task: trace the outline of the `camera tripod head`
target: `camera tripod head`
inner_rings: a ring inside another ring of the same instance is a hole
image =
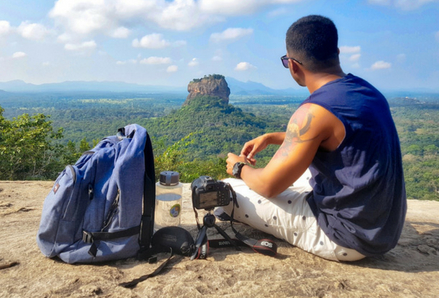
[[[195,243],[195,250],[191,257],[191,260],[201,258],[206,258],[208,251],[209,246],[208,244],[207,229],[213,227],[222,235],[224,239],[225,239],[239,251],[241,250],[234,240],[231,239],[229,235],[227,235],[216,223],[216,218],[212,213],[210,209],[209,211],[203,218],[203,226],[199,227],[199,231]]]

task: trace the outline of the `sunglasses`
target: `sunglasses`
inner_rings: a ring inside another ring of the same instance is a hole
[[[301,65],[303,65],[302,62],[294,58],[288,57],[285,55],[280,58],[283,66],[286,68],[289,68],[288,64],[288,60],[290,59],[300,64]]]

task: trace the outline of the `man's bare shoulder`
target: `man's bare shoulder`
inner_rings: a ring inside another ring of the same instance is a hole
[[[320,135],[321,139],[320,147],[328,151],[333,151],[340,145],[343,140],[345,136],[345,127],[342,121],[335,115],[330,111],[324,107],[320,105],[312,103],[308,103],[301,106],[301,107],[306,106],[306,108],[313,116],[313,124],[315,131],[314,133]]]

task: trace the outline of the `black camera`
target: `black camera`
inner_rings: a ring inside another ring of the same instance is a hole
[[[231,186],[223,181],[218,181],[209,176],[201,176],[193,181],[191,185],[192,195],[192,200],[194,208],[199,209],[211,210],[215,207],[220,206],[226,206],[231,202],[230,195]]]

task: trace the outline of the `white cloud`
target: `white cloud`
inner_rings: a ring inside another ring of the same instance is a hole
[[[200,27],[209,24],[224,21],[224,18],[217,16],[214,14],[205,13],[204,11],[200,10],[199,3],[193,0],[176,0],[171,2],[158,0],[155,0],[157,8],[153,13],[147,13],[146,19],[153,21],[163,28],[181,31],[186,31],[196,27]]]
[[[353,63],[349,66],[355,68],[359,68],[360,66],[358,62],[360,60],[361,56],[361,47],[359,46],[341,46],[339,47],[341,58],[350,63]]]
[[[216,50],[213,57],[212,56],[212,61],[222,61],[223,59],[223,55],[224,55],[222,50],[221,49],[217,49],[219,50]]]
[[[239,62],[235,68],[235,70],[240,71],[245,71],[253,69],[256,69],[256,67],[251,64],[247,62],[240,62],[240,64]]]
[[[116,64],[119,65],[133,64],[137,64],[138,61],[135,59],[131,59],[127,61],[117,61]]]
[[[207,23],[217,22],[223,19],[210,16],[201,12],[196,1],[192,0],[175,0],[171,1],[157,0],[112,0],[115,4],[106,17],[111,19],[114,21],[130,21],[137,20],[156,23],[163,28],[175,30],[189,30],[193,28],[202,26]],[[63,0],[67,1],[71,0]]]
[[[132,46],[137,48],[142,47],[142,48],[157,49],[168,47],[171,43],[163,39],[163,34],[154,33],[152,34],[143,36],[140,41],[138,39],[134,39],[132,43]]]
[[[248,14],[256,11],[258,7],[262,5],[265,0],[238,0],[240,1],[232,0],[220,0],[222,1],[214,0],[199,0],[200,9],[204,12],[215,14],[232,15],[241,15],[246,13]]]
[[[372,70],[376,70],[385,69],[391,68],[391,63],[383,61],[378,61],[374,63],[371,67]]]
[[[154,11],[154,8],[158,6],[158,0],[151,0],[147,1],[143,0],[132,0],[128,1],[124,0],[113,0],[114,7],[112,9],[116,12],[118,17],[122,19],[129,19],[139,14],[142,14],[148,11]]]
[[[418,8],[424,5],[425,4],[432,2],[436,2],[438,0],[394,0],[395,4],[395,6],[404,10],[413,10]]]
[[[111,26],[111,20],[110,15],[113,5],[109,5],[108,1],[102,0],[95,1],[83,0],[77,0],[73,1],[69,0],[58,0],[55,4],[54,8],[50,11],[49,16],[55,19],[59,23],[66,27],[67,31],[77,34],[86,35],[105,28]]]
[[[67,43],[64,47],[66,50],[71,51],[77,51],[90,50],[94,50],[97,46],[96,42],[93,40],[89,41],[80,43],[73,44],[75,43]]]
[[[172,62],[170,58],[168,57],[158,57],[152,56],[141,60],[140,63],[143,64],[154,64],[152,65],[161,64],[169,64]]]
[[[199,65],[199,62],[197,58],[193,58],[188,64],[188,66],[193,67]]]
[[[199,3],[200,8],[203,12],[208,13],[226,15],[240,15],[249,14],[254,12],[260,9],[264,6],[275,4],[296,3],[304,1],[302,0],[238,0],[200,0]]]
[[[21,36],[27,39],[34,40],[40,40],[44,39],[44,37],[48,35],[49,31],[44,25],[36,23],[31,23],[27,21],[21,23],[17,29]]]
[[[270,0],[272,1],[268,1],[268,3],[272,3],[274,4],[279,3],[284,4],[291,3],[295,3],[302,2],[302,0]]]
[[[288,10],[286,8],[282,7],[283,8],[279,8],[269,12],[267,15],[270,17],[277,17],[281,15],[284,15],[288,13]]]
[[[169,30],[187,31],[197,27],[201,27],[211,24],[226,21],[225,16],[236,15],[248,15],[267,6],[283,3],[291,3],[306,1],[304,0],[211,0],[94,0],[58,0],[48,15],[54,19],[56,26],[64,29],[64,31],[83,38],[91,38],[95,34],[103,33],[109,36],[113,36],[115,31],[124,24],[144,24],[151,28],[149,22]],[[280,9],[276,13],[281,13]]]
[[[178,66],[176,65],[172,65],[168,66],[166,71],[170,73],[172,73],[178,71]]]
[[[349,61],[354,62],[358,61],[360,59],[361,55],[362,54],[357,53],[359,54],[354,54],[349,57]]]
[[[118,38],[126,38],[130,35],[131,31],[127,28],[122,26],[123,27],[119,27],[113,31],[110,35],[111,37]]]
[[[397,8],[399,8],[403,10],[413,10],[418,8],[426,4],[433,2],[437,2],[437,0],[368,0],[369,3],[374,5],[393,6]]]
[[[389,5],[391,4],[391,0],[369,0],[367,1],[371,4],[382,5]]]
[[[249,28],[248,29],[242,28],[229,28],[224,31],[220,33],[215,33],[211,34],[210,39],[211,41],[216,42],[220,42],[230,40],[236,40],[243,37],[244,36],[249,35],[253,33],[253,29]]]
[[[72,41],[73,40],[71,35],[67,33],[64,33],[62,34],[57,37],[57,41],[61,43],[68,43]]]
[[[361,51],[361,47],[359,46],[340,46],[339,49],[341,54],[352,54],[359,53]]]
[[[171,44],[175,47],[180,47],[188,45],[186,44],[188,43],[184,40],[179,40],[174,42]]]
[[[200,10],[199,3],[193,0],[176,0],[172,1],[158,0],[96,0],[92,1],[88,0],[58,0],[48,15],[52,18],[68,32],[81,36],[105,32],[108,36],[122,24],[129,22],[153,22],[163,28],[175,30],[189,30],[193,28],[202,26],[209,23],[223,21],[224,19],[214,15],[210,15]]]
[[[8,35],[6,34],[10,33],[11,29],[10,23],[7,21],[0,21],[0,37],[4,35]]]
[[[22,52],[15,52],[12,56],[13,59],[17,59],[22,58],[27,56],[26,53]]]
[[[398,54],[397,57],[396,56],[398,62],[401,63],[405,62],[406,60],[406,54]]]

